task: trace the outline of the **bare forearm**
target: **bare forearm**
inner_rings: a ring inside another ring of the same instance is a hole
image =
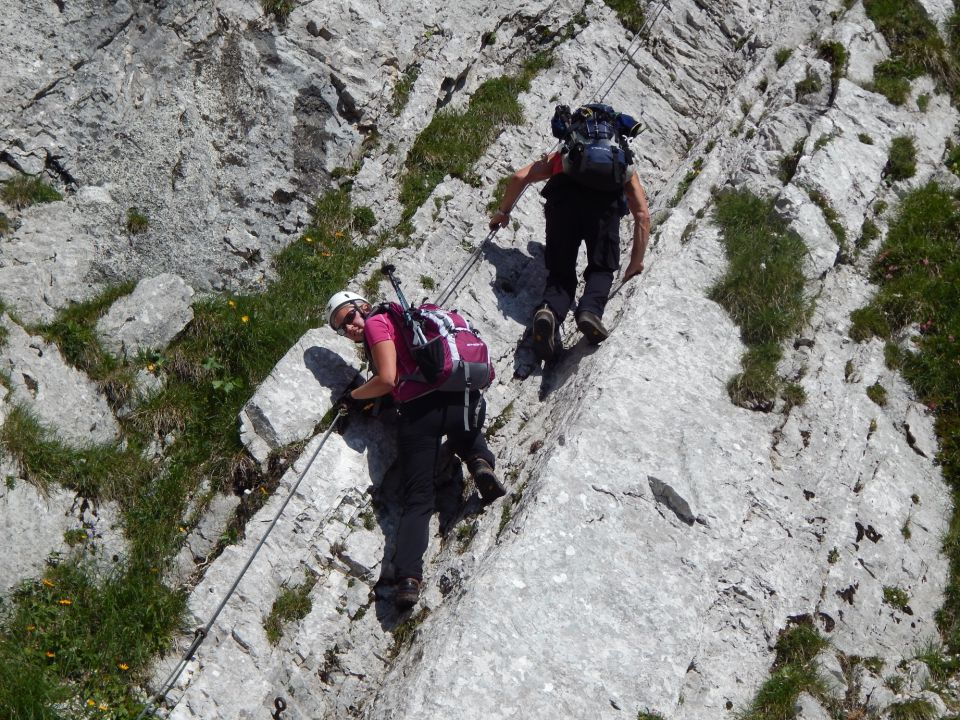
[[[351,392],[351,396],[355,399],[360,400],[376,398],[391,393],[394,387],[393,383],[379,375],[375,375],[363,385],[357,388]]]

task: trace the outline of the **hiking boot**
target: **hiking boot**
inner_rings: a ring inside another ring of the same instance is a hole
[[[548,361],[552,359],[556,351],[555,335],[556,329],[556,319],[552,310],[548,306],[543,306],[536,311],[533,322],[533,350],[537,358],[542,361]]]
[[[499,480],[490,464],[481,458],[476,458],[468,462],[468,468],[483,502],[486,504],[490,503],[506,494],[506,489]]]
[[[588,311],[583,311],[577,315],[577,326],[586,338],[590,344],[596,345],[604,341],[609,336],[609,332],[603,325],[600,317],[593,313]]]
[[[400,610],[405,610],[415,606],[419,599],[421,587],[421,581],[414,578],[401,578],[396,586],[394,601],[396,607]]]

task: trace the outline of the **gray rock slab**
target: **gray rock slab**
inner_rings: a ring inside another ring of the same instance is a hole
[[[795,718],[798,720],[830,720],[830,715],[820,704],[816,699],[806,692],[801,692],[797,699],[795,706],[796,713]]]
[[[103,203],[77,198],[30,207],[20,214],[18,229],[0,239],[0,299],[25,323],[45,323],[54,320],[57,311],[69,302],[88,299],[95,294],[97,287],[91,276],[99,248],[96,236],[90,229],[88,220],[91,215],[103,215]]]
[[[96,331],[105,348],[115,355],[132,359],[142,352],[164,349],[194,317],[190,302],[195,292],[178,276],[169,273],[141,280],[130,294],[117,300],[96,324]]]
[[[0,459],[0,528],[7,539],[8,551],[0,555],[0,597],[5,596],[22,580],[41,577],[47,560],[83,552],[101,568],[111,568],[114,556],[123,556],[126,550],[119,510],[114,504],[101,504],[94,506],[79,499],[76,494],[58,487],[51,487],[44,493],[19,477],[16,468]],[[65,532],[79,530],[85,533],[87,539],[72,546],[65,540]]]
[[[309,330],[279,362],[240,412],[241,439],[255,458],[261,462],[265,461],[271,451],[310,436],[319,421],[329,410],[350,381],[354,378],[360,367],[356,345],[327,328]]]
[[[0,596],[5,596],[21,579],[35,578],[42,574],[45,562],[52,553],[68,549],[64,540],[65,531],[79,528],[78,520],[70,514],[75,502],[75,494],[56,488],[45,495],[16,475],[13,467],[0,463],[0,525],[9,544],[9,551],[0,555]]]
[[[926,407],[918,403],[910,403],[907,408],[905,420],[905,429],[909,443],[914,450],[925,457],[933,459],[938,451],[938,445],[934,429],[932,416]]]
[[[53,431],[65,442],[78,447],[112,442],[118,437],[119,428],[111,410],[105,399],[85,374],[66,364],[57,347],[36,336],[31,336],[5,314],[0,321],[8,332],[6,342],[0,349],[0,366],[10,377],[12,386],[8,403],[22,405],[32,412],[41,423]]]
[[[377,533],[363,529],[358,529],[351,533],[346,540],[344,549],[339,556],[349,566],[353,575],[362,580],[369,580],[373,578],[383,558],[384,549],[383,536]]]
[[[312,465],[305,467],[321,441],[316,437],[286,475],[277,491],[247,525],[247,534],[241,543],[228,547],[208,571],[191,596],[188,609],[198,623],[204,624],[226,593],[288,495],[296,479],[305,472],[304,479],[216,623],[207,641],[197,653],[199,668],[169,717],[176,718],[205,717],[237,717],[262,705],[271,707],[277,690],[273,680],[282,671],[273,664],[278,657],[266,639],[262,625],[281,586],[301,577],[305,555],[293,549],[323,543],[323,532],[345,496],[353,491],[358,478],[369,477],[366,453],[349,450],[342,437],[332,434]],[[312,593],[313,607],[303,627],[313,622],[350,624],[346,609],[347,578],[339,572],[331,571]],[[328,583],[338,576],[341,590],[334,591]],[[323,635],[314,635],[310,644],[321,642]],[[231,688],[227,697],[223,694],[225,683]]]

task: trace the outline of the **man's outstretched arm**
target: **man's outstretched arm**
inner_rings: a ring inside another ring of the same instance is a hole
[[[491,217],[489,225],[491,229],[505,227],[509,220],[510,211],[524,189],[527,185],[549,179],[552,175],[552,162],[554,154],[544,156],[544,157],[516,171],[511,177],[505,190],[504,195],[500,202],[500,207]]]
[[[644,268],[644,258],[649,241],[650,231],[650,215],[646,195],[635,173],[625,187],[625,191],[628,207],[633,217],[634,225],[633,240],[630,260],[622,278],[626,281],[642,272]]]

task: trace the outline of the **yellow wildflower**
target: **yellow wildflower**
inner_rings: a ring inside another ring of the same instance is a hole
[[[36,625],[28,625],[26,628],[27,631],[30,632],[34,631],[36,629],[35,626]]]
[[[186,533],[186,531],[185,527],[181,526],[178,527],[179,532],[184,533]]]
[[[88,699],[87,704],[87,706],[93,706],[96,704],[94,700],[92,699]]]
[[[344,233],[341,231],[337,231],[334,233],[335,237],[339,238],[343,236]]]
[[[56,656],[55,652],[49,650],[47,651],[46,652],[46,657],[49,658],[53,658]]]
[[[245,323],[249,322],[249,316],[247,315],[243,315],[241,318],[241,322]]]
[[[330,252],[322,252],[321,255],[325,257],[329,257],[333,254]]]
[[[72,604],[72,600],[68,598],[63,598],[58,601],[60,605],[63,605],[67,606]]]
[[[126,671],[129,669],[129,665],[126,663],[121,662],[117,665],[118,669],[122,671]]]
[[[51,587],[51,588],[55,586],[55,583],[47,578],[43,578],[41,583],[47,587]]]
[[[304,238],[305,242],[310,243],[314,242],[313,241],[313,238],[309,236],[305,236]]]
[[[155,369],[155,365],[151,363],[149,364],[148,364],[146,368],[148,372],[153,373]]]
[[[108,705],[104,703],[101,703],[98,707],[98,709],[105,712],[109,709]]]
[[[232,308],[234,308],[236,307],[236,303],[235,301],[231,299],[232,300],[228,300],[228,306]]]

